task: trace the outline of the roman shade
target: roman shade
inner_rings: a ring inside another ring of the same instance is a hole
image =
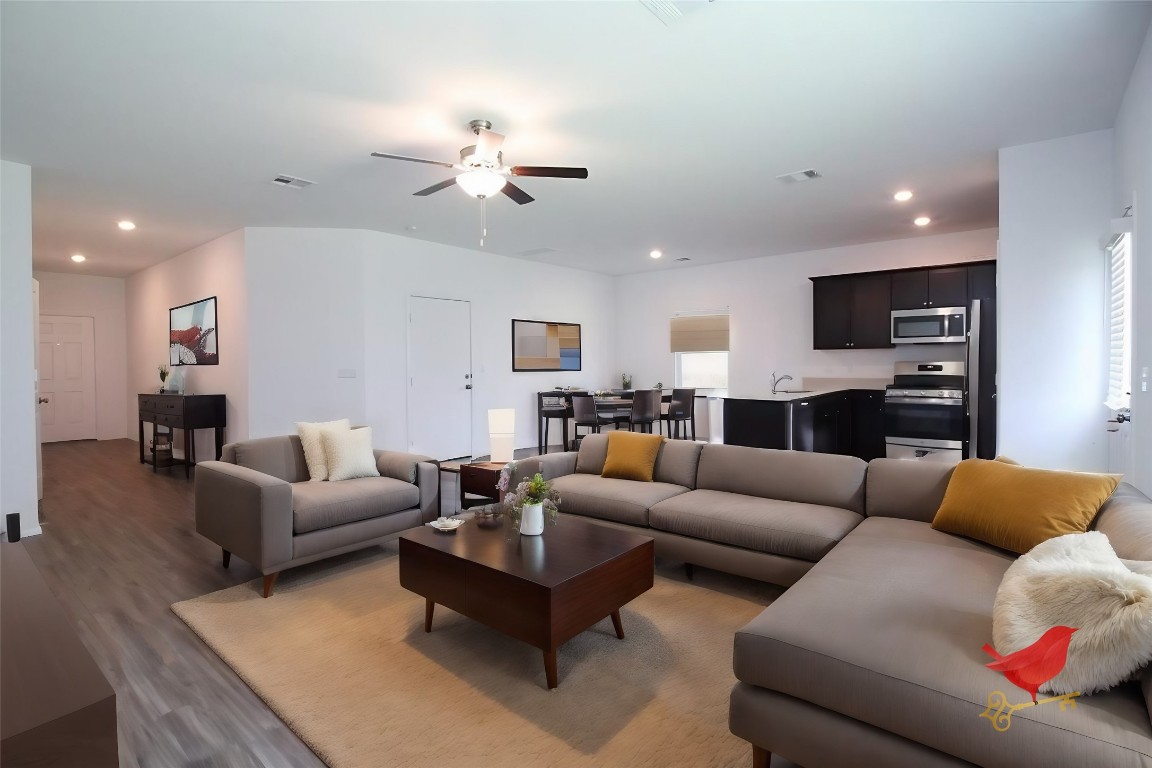
[[[675,316],[671,320],[671,352],[729,352],[729,314],[702,314],[696,315]]]

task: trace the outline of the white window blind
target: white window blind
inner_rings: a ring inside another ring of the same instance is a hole
[[[1108,327],[1109,337],[1108,360],[1108,383],[1106,405],[1114,411],[1130,407],[1132,340],[1132,269],[1131,234],[1125,233],[1117,236],[1107,249],[1108,261]]]

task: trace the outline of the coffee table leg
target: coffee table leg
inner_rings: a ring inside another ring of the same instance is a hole
[[[557,651],[555,648],[543,651],[547,683],[548,689],[554,689],[558,687],[557,676]]]
[[[625,635],[623,629],[619,609],[617,609],[611,613],[611,617],[616,634],[619,639],[624,639]]]
[[[426,598],[425,623],[424,627],[426,633],[430,633],[432,628],[432,623],[435,604],[433,600]]]

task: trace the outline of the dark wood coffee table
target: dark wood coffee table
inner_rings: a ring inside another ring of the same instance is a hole
[[[434,609],[437,603],[542,650],[548,687],[557,688],[557,650],[563,643],[610,615],[618,638],[624,639],[620,608],[653,586],[654,556],[653,539],[562,514],[557,525],[548,525],[541,536],[520,536],[503,517],[488,521],[472,518],[454,533],[441,533],[425,525],[399,536],[400,585],[426,598],[425,631],[430,633]]]

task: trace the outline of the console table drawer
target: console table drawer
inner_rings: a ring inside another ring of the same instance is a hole
[[[153,420],[156,425],[178,428],[183,428],[184,422],[183,414],[173,413],[156,413]]]

